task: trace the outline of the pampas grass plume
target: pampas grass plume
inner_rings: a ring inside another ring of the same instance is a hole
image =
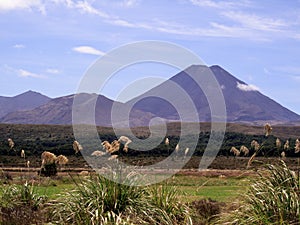
[[[234,156],[239,156],[240,155],[240,151],[235,147],[232,147],[230,151],[230,152],[234,154]]]
[[[13,148],[15,144],[14,143],[12,139],[10,138],[8,138],[8,144],[11,150]]]
[[[269,136],[271,134],[272,130],[272,128],[270,124],[268,123],[267,122],[264,126],[265,134],[265,136]]]
[[[22,148],[21,153],[21,158],[24,158],[25,160],[25,152]]]

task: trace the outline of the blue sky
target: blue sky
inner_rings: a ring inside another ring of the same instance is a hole
[[[49,96],[54,97],[75,93],[81,79],[88,67],[106,52],[131,42],[147,40],[158,40],[171,42],[180,45],[193,51],[208,65],[218,64],[238,78],[258,89],[263,93],[288,108],[300,114],[300,100],[299,96],[300,74],[300,0],[280,1],[258,1],[245,0],[237,1],[197,0],[164,0],[160,1],[132,0],[99,1],[83,0],[0,0],[0,96],[13,96],[29,90],[37,91]],[[122,87],[128,85],[125,80],[133,73],[143,76],[154,76],[168,78],[178,72],[172,68],[158,66],[141,65],[134,68],[123,71],[124,75],[119,75],[117,88],[113,88],[113,81],[102,93],[113,98]]]

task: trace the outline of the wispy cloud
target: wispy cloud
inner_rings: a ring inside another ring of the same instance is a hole
[[[88,46],[80,46],[72,48],[72,50],[77,52],[85,54],[89,54],[101,56],[105,54],[105,53],[92,47]]]
[[[100,10],[95,8],[90,4],[86,1],[82,1],[74,3],[73,2],[73,7],[76,8],[80,9],[81,11],[85,13],[97,15],[103,18],[109,18],[110,16],[104,12]]]
[[[234,8],[243,6],[244,7],[249,6],[250,4],[250,2],[246,0],[236,1],[224,1],[206,0],[190,0],[190,2],[194,5],[202,7],[208,7],[222,9]]]
[[[12,47],[15,48],[20,49],[21,48],[25,48],[25,45],[21,44],[16,44]]]
[[[192,4],[199,7],[209,7],[217,10],[215,12],[220,18],[215,21],[209,21],[206,25],[194,26],[182,23],[174,24],[169,21],[157,20],[151,20],[139,22],[129,20],[106,12],[99,7],[93,6],[93,1],[83,0],[78,1],[72,0],[51,0],[50,2],[58,6],[64,6],[69,9],[76,10],[81,13],[97,16],[101,18],[102,22],[116,26],[135,29],[141,29],[159,32],[162,33],[193,37],[216,37],[241,38],[258,41],[269,41],[275,38],[273,37],[300,39],[300,33],[295,31],[292,26],[288,21],[278,18],[274,18],[266,16],[262,16],[254,13],[244,12],[243,9],[253,7],[253,3],[248,0],[236,1],[232,1],[200,0],[187,0]],[[45,10],[49,5],[50,3],[46,1],[41,2],[41,0],[16,0],[14,1],[0,1],[0,11],[2,3],[2,8],[10,9],[38,7]],[[122,7],[128,7],[139,4],[139,0],[122,0],[115,3],[116,4],[122,5]],[[96,55],[101,55],[104,53],[98,52],[94,53]]]
[[[136,6],[137,5],[140,3],[140,0],[123,0],[117,4],[122,7],[127,7],[127,8]]]
[[[248,84],[244,84],[237,82],[237,86],[236,86],[239,90],[244,91],[259,91],[259,88],[254,85]]]
[[[300,77],[300,67],[298,66],[283,66],[279,67],[275,67],[274,70],[278,72],[283,73],[290,75],[299,75]]]
[[[46,76],[39,74],[33,73],[26,70],[20,69],[18,70],[17,71],[19,76],[21,77],[25,77],[40,78],[46,78]]]
[[[44,14],[45,12],[45,8],[41,1],[39,0],[1,0],[0,3],[0,11],[4,11],[19,10],[25,10],[23,9],[30,10],[36,8]]]
[[[283,20],[265,17],[260,16],[253,14],[248,14],[240,12],[232,11],[228,11],[230,12],[223,12],[222,15],[241,25],[245,28],[252,29],[250,30],[270,31],[280,31],[284,28],[288,26],[287,22],[283,21]]]
[[[46,68],[46,73],[53,74],[59,74],[61,71],[57,69],[52,68],[48,68],[47,70]]]

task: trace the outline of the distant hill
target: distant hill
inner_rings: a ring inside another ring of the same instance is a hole
[[[96,124],[102,126],[112,126],[111,113],[113,105],[117,113],[114,126],[126,127],[126,116],[124,112],[130,111],[130,126],[147,126],[152,118],[159,117],[170,122],[182,120],[178,112],[183,110],[186,116],[183,121],[188,122],[207,122],[211,121],[211,114],[209,105],[205,95],[194,79],[202,79],[202,77],[207,75],[206,71],[210,70],[215,76],[221,88],[226,105],[227,121],[235,123],[261,124],[267,122],[274,124],[300,125],[300,116],[279,104],[261,93],[253,87],[238,79],[219,66],[213,66],[209,67],[194,65],[180,72],[168,80],[139,96],[125,103],[116,102],[102,95],[90,94],[83,93],[78,95],[79,103],[78,109],[83,113],[80,122],[90,124],[94,121],[86,121],[85,115],[86,109],[90,107],[90,103],[96,100],[95,117]],[[29,124],[72,124],[72,108],[74,95],[65,96],[53,99],[47,97],[35,92],[30,91],[25,93],[11,98],[5,97],[0,97],[0,123]],[[192,112],[187,101],[182,96],[187,95],[195,107],[197,116]],[[175,100],[177,105],[173,105],[164,99]],[[209,84],[205,84],[208,88],[213,89]],[[177,85],[182,93],[175,88]]]
[[[73,102],[75,95],[67,96],[56,98],[49,101],[49,102],[34,109],[20,112],[21,111],[13,112],[9,113],[0,120],[0,122],[4,123],[21,124],[72,124],[72,110]],[[118,112],[121,112],[116,119],[116,124],[120,126],[125,126],[121,124],[124,123],[124,117],[122,116],[122,112],[127,110],[126,108],[127,106],[126,104],[114,101],[101,95],[81,93],[76,96],[79,100],[78,109],[82,111],[82,118],[81,123],[92,123],[85,120],[85,110],[89,107],[91,107],[91,102],[96,101],[95,116],[96,114],[96,124],[102,126],[111,126],[111,113],[113,104]],[[131,122],[133,126],[147,125],[146,122],[154,116],[150,113],[146,113],[139,110],[133,110],[131,113],[132,120]]]
[[[42,105],[50,101],[52,99],[48,97],[39,93],[31,91],[28,91],[24,93],[13,97],[4,97],[0,96],[0,118],[11,112],[30,110]]]

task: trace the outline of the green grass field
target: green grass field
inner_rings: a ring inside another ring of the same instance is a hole
[[[176,175],[162,183],[170,186],[174,186],[181,191],[182,201],[186,202],[190,202],[196,200],[207,198],[218,201],[223,202],[230,202],[234,199],[238,198],[240,194],[243,194],[246,190],[247,185],[250,183],[251,178],[245,177],[240,178],[230,177],[226,178],[212,177],[195,176],[187,175]],[[40,184],[36,184],[36,189],[39,194],[45,195],[52,200],[56,199],[59,194],[63,194],[70,191],[75,188],[75,185],[73,179],[78,182],[81,179],[85,179],[82,177],[78,178],[65,177],[66,178],[52,180],[44,178],[43,182]],[[1,185],[7,185],[6,183]]]

